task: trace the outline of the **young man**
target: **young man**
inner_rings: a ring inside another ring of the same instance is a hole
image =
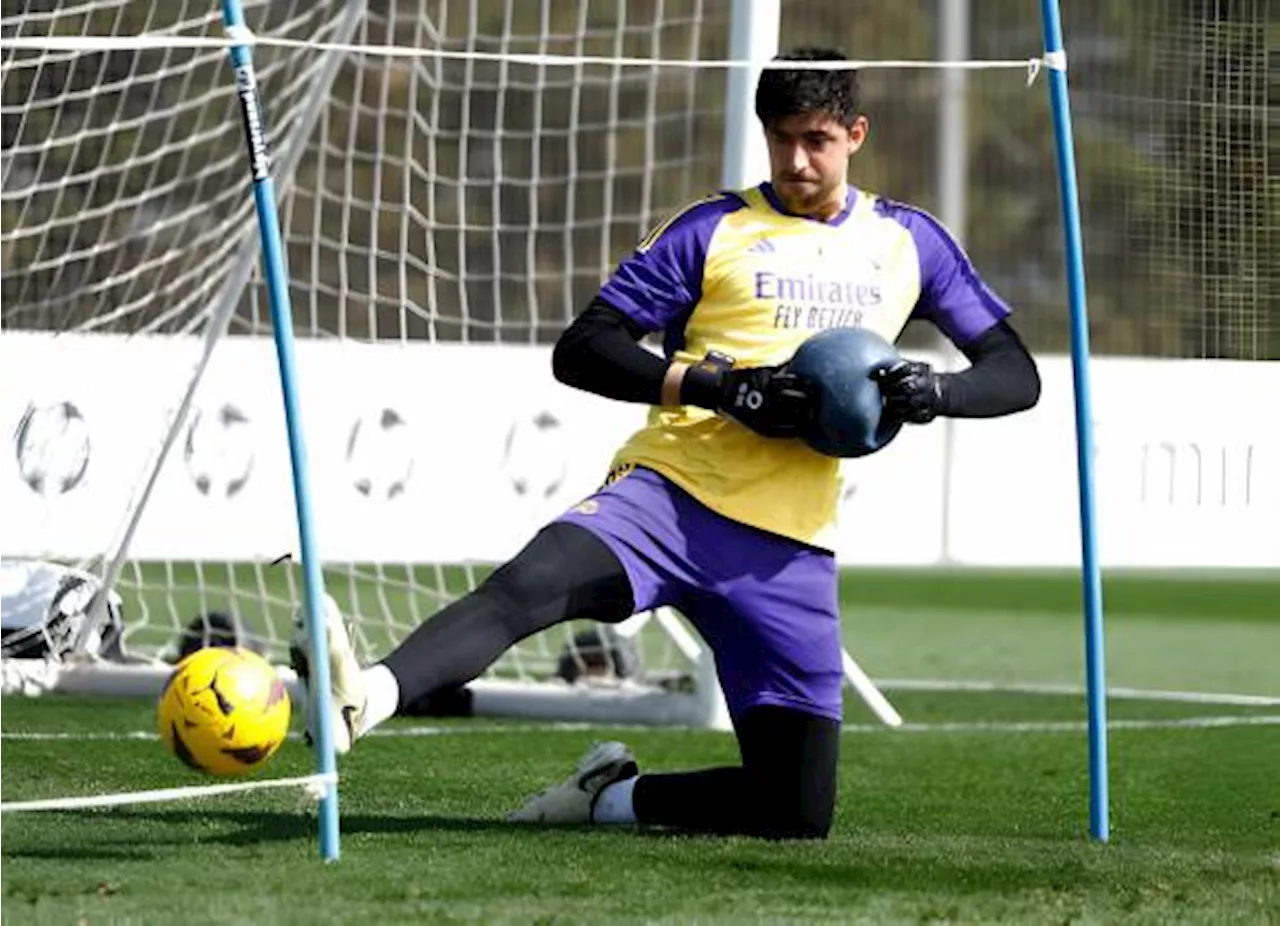
[[[640,823],[696,831],[784,837],[825,837],[834,808],[842,701],[841,647],[836,565],[829,545],[837,504],[838,461],[818,454],[798,438],[810,416],[811,395],[784,365],[803,341],[822,327],[860,325],[894,341],[910,318],[928,319],[956,343],[972,363],[963,373],[939,374],[923,363],[903,361],[883,374],[880,384],[889,411],[917,424],[938,416],[997,416],[1033,406],[1040,390],[1034,363],[1006,321],[1009,309],[984,285],[951,235],[925,213],[852,188],[845,180],[848,162],[868,138],[853,70],[769,69],[759,79],[755,106],[768,140],[772,180],[752,189],[709,196],[658,227],[619,268],[556,345],[552,369],[562,382],[615,399],[653,405],[647,424],[620,449],[604,487],[540,531],[522,551],[474,591],[421,625],[379,665],[360,671],[333,601],[325,602],[338,749],[425,693],[473,679],[514,642],[566,619],[612,622],[663,604],[681,609],[712,647],[741,750],[741,765],[686,773],[641,775],[628,747],[607,742],[587,753],[570,779],[531,799],[511,820],[556,823]],[[846,60],[836,52],[804,48],[780,60]],[[666,340],[662,358],[637,343],[659,330]]]

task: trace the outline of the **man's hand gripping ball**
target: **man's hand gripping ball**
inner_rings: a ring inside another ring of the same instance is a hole
[[[941,379],[929,364],[917,361],[899,360],[891,366],[878,370],[874,375],[882,393],[886,413],[903,421],[919,424],[931,422],[940,411],[942,403]]]
[[[815,401],[811,388],[798,377],[788,372],[785,366],[768,366],[734,369],[729,358],[713,352],[686,371],[681,390],[681,401],[720,412],[765,437],[786,438],[803,436],[813,417]]]

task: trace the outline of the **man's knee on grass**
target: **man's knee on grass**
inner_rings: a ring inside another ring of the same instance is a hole
[[[814,790],[781,787],[775,791],[776,783],[762,783],[757,795],[759,800],[751,805],[757,810],[758,817],[748,825],[747,832],[771,839],[826,839],[830,832],[834,811],[834,787],[820,782]]]
[[[840,722],[791,708],[764,706],[750,709],[737,721],[742,766],[707,769],[688,773],[644,775],[637,781],[634,794],[636,818],[643,824],[722,835],[736,834],[781,839],[823,839],[829,834],[834,811],[840,730]]]
[[[834,771],[812,767],[800,775],[778,776],[765,769],[742,766],[707,769],[693,772],[643,775],[636,781],[633,796],[635,817],[640,824],[715,835],[743,835],[774,839],[823,839],[829,834],[834,810]]]
[[[830,830],[835,805],[840,729],[840,722],[795,709],[768,705],[754,708],[746,713],[739,724],[739,737],[744,766],[754,801],[748,801],[758,815],[757,832],[772,838],[825,839]]]

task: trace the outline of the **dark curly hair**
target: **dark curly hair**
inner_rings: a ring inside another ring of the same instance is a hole
[[[859,113],[859,93],[857,71],[851,68],[830,70],[810,69],[770,69],[762,70],[756,90],[755,113],[766,127],[781,118],[802,113],[820,112],[828,114],[846,128],[852,125]],[[773,61],[823,62],[848,60],[841,52],[832,49],[817,47],[801,47],[777,55]]]

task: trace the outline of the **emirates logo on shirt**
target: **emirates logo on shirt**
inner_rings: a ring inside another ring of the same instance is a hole
[[[883,300],[882,288],[879,280],[862,278],[832,277],[811,273],[800,275],[779,274],[772,271],[762,270],[754,273],[753,286],[755,298],[761,300],[776,300],[780,302],[801,303],[812,306],[832,308],[866,307],[879,305]]]

